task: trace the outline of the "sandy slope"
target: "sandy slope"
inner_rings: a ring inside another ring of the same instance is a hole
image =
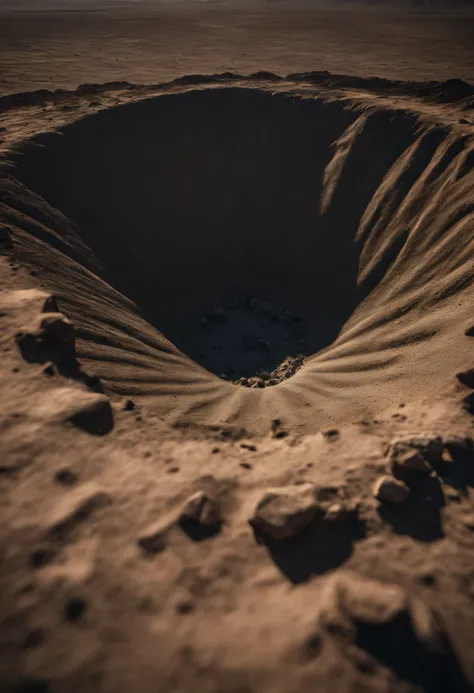
[[[106,93],[93,94],[93,107],[83,118],[79,106],[89,106],[91,96],[65,96],[60,115],[72,99],[65,123],[58,131],[15,144],[5,163],[4,214],[16,232],[18,255],[38,269],[44,284],[58,295],[61,305],[77,326],[81,359],[112,393],[143,398],[156,414],[174,420],[184,417],[200,423],[234,423],[254,433],[266,432],[274,418],[303,433],[378,412],[399,402],[441,393],[466,358],[462,337],[472,313],[472,127],[469,123],[471,87],[462,84],[432,85],[420,104],[432,111],[421,115],[412,96],[421,86],[403,95],[404,86],[372,83],[364,93],[364,81],[333,80],[317,75],[296,81],[196,80],[195,88],[172,86],[150,99],[132,88],[114,95],[125,103],[92,116]],[[202,318],[230,302],[268,299],[300,318],[300,341],[294,343],[285,322],[271,333],[264,319],[248,324],[248,316],[230,309],[222,316],[226,326],[202,323]],[[295,356],[301,351],[308,360],[292,378],[275,387],[253,390],[237,387],[219,377],[222,372],[233,380],[275,368],[284,356]],[[242,354],[256,355],[254,373],[237,365]],[[47,113],[52,113],[48,95],[37,95]],[[248,343],[256,335],[261,344]]]

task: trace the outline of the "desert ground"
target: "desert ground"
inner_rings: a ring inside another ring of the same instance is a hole
[[[0,10],[0,690],[10,693],[192,693],[468,693],[474,684],[474,15],[447,13],[293,9],[283,2],[255,10],[191,5],[80,8],[34,10],[22,2],[22,11]]]

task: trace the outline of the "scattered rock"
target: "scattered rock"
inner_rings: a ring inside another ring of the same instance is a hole
[[[258,451],[257,450],[257,447],[253,444],[243,442],[240,445],[241,448],[254,452]]]
[[[409,472],[429,474],[432,470],[432,468],[422,455],[420,451],[414,448],[409,448],[400,452],[392,457],[392,461],[394,466],[404,471]]]
[[[465,334],[466,336],[470,337],[474,337],[474,325],[472,325],[472,326],[466,329]]]
[[[267,385],[274,386],[279,384],[280,382],[281,381],[277,378],[270,378],[267,383]]]
[[[390,476],[386,475],[379,478],[375,483],[373,489],[373,496],[382,502],[386,502],[400,504],[407,500],[410,490],[408,486]]]
[[[45,400],[36,405],[32,410],[32,415],[45,421],[69,421],[90,433],[101,435],[108,433],[112,429],[114,424],[112,407],[108,398],[104,394],[89,392],[76,388],[65,387],[47,392]]]
[[[278,540],[284,540],[292,538],[304,530],[314,519],[319,507],[315,497],[315,487],[311,484],[303,484],[298,486],[269,490],[264,493],[258,503],[252,516],[249,521],[254,528]]]
[[[409,602],[408,596],[403,588],[394,584],[388,584],[373,580],[351,572],[347,572],[334,576],[326,588],[327,593],[322,601],[323,605],[320,617],[324,625],[339,621],[346,622],[347,632],[351,632],[353,622],[368,623],[376,625],[382,625],[394,620],[399,614],[408,609]]]
[[[45,640],[45,631],[41,628],[35,628],[31,630],[30,629],[21,646],[25,649],[32,649],[37,647],[41,645]]]
[[[125,399],[124,405],[123,406],[124,410],[129,411],[133,411],[135,408],[135,402],[131,399]]]
[[[443,444],[440,436],[428,434],[417,436],[407,436],[399,438],[391,443],[389,450],[390,457],[394,460],[414,450],[419,452],[424,458],[428,462],[435,464],[440,462],[443,450]],[[416,466],[418,462],[414,461],[413,464]]]
[[[66,620],[73,622],[77,621],[81,619],[85,613],[87,605],[84,599],[80,598],[71,598],[66,605],[64,613]]]
[[[44,311],[36,320],[32,330],[33,334],[37,336],[46,337],[64,342],[65,344],[74,345],[75,341],[75,336],[73,324],[64,314],[57,312],[44,313]]]
[[[71,470],[67,468],[62,468],[55,473],[54,478],[57,482],[67,486],[71,486],[78,482],[78,477],[76,473]]]
[[[47,530],[54,532],[63,532],[71,530],[75,525],[84,520],[97,508],[102,506],[110,500],[110,495],[94,482],[90,481],[83,484],[66,493],[63,497],[56,501],[55,507],[47,521]]]
[[[435,654],[440,653],[443,648],[443,640],[440,628],[433,612],[421,599],[409,597],[408,593],[400,585],[383,583],[379,581],[366,578],[353,572],[346,572],[334,576],[327,586],[320,614],[320,622],[327,630],[341,634],[353,641],[357,639],[357,632],[362,636],[365,626],[378,627],[391,626],[394,630],[393,634],[406,632],[407,637],[415,638],[417,643],[422,646],[424,652]],[[375,638],[377,631],[371,631]],[[418,652],[413,656],[416,661]]]
[[[221,517],[220,508],[217,502],[202,491],[196,491],[185,503],[180,514],[180,520],[183,522],[193,522],[205,527],[212,527],[221,524]]]
[[[471,368],[466,371],[457,373],[456,376],[461,383],[467,387],[474,389],[474,368]]]

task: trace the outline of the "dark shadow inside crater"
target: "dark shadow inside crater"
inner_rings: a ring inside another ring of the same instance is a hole
[[[193,360],[209,370],[233,380],[278,367],[287,356],[311,356],[331,344],[362,299],[374,288],[374,282],[358,285],[361,242],[355,240],[362,216],[391,166],[417,135],[412,121],[385,111],[372,115],[370,128],[363,125],[349,148],[336,144],[362,114],[346,109],[340,104],[236,87],[201,90],[143,100],[91,115],[55,133],[43,135],[24,145],[13,161],[17,179],[56,210],[47,223],[56,234],[47,239],[135,302],[142,315]],[[424,162],[424,155],[399,182],[398,195],[409,188]],[[377,284],[399,250],[395,247],[375,272]],[[251,301],[269,302],[269,312],[254,310]],[[346,160],[334,167],[336,154]],[[22,212],[31,212],[25,199]]]

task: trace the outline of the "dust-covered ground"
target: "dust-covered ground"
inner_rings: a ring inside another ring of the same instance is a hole
[[[2,13],[0,24],[0,93],[7,93],[43,88],[75,88],[81,83],[125,80],[135,83],[157,83],[192,73],[209,74],[228,71],[243,74],[266,70],[283,75],[314,70],[327,70],[333,73],[417,81],[456,78],[474,82],[474,13],[457,16],[449,14],[404,14],[367,10],[359,11],[286,11],[280,12],[193,10],[186,6],[172,10],[134,11],[129,9],[89,12],[30,12]]]
[[[0,688],[11,693],[169,693],[452,693],[474,690],[474,92],[468,18],[402,17],[364,13],[336,21],[336,14],[190,14],[133,16],[116,13],[12,14],[1,24],[3,93],[0,105]]]

